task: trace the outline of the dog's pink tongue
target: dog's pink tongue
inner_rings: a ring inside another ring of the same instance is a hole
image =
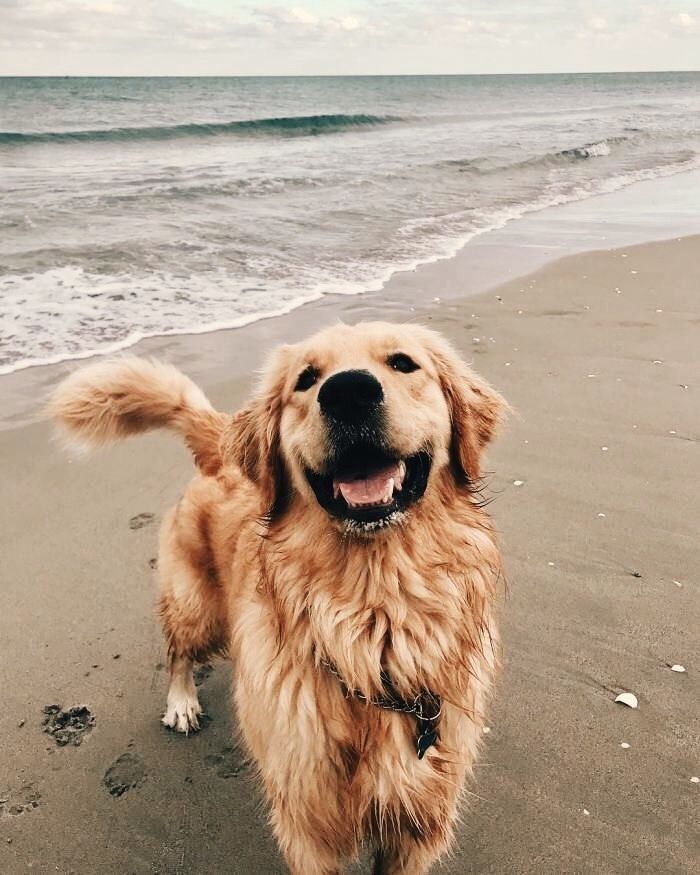
[[[347,503],[360,504],[380,503],[391,497],[397,472],[396,466],[392,466],[368,477],[349,480],[336,480],[335,485]]]

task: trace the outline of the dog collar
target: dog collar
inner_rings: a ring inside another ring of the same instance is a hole
[[[416,720],[416,748],[418,759],[422,760],[427,750],[438,742],[439,738],[438,726],[442,711],[441,697],[429,690],[423,689],[412,699],[407,699],[400,696],[388,674],[382,669],[381,676],[384,691],[383,695],[369,697],[358,690],[351,688],[345,681],[334,664],[322,658],[321,664],[336,677],[347,695],[382,709],[410,715]]]

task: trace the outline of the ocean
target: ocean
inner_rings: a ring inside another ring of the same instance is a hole
[[[700,168],[700,73],[272,78],[0,78],[0,372],[125,348],[147,336],[201,332],[235,326],[281,313],[328,293],[352,294],[379,288],[394,272],[451,255],[473,237],[532,211],[609,192],[641,180]]]

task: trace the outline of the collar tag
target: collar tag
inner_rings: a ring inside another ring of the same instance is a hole
[[[438,739],[438,733],[436,729],[426,727],[426,729],[422,730],[418,736],[416,744],[418,759],[422,760],[426,752],[430,747],[435,745]]]

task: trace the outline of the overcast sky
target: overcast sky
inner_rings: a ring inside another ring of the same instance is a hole
[[[606,0],[559,0],[456,2],[433,0],[312,0],[231,2],[226,0],[0,0],[0,74],[157,75],[460,73],[699,69],[700,65],[700,0]]]

